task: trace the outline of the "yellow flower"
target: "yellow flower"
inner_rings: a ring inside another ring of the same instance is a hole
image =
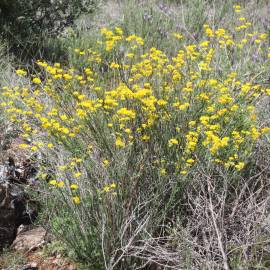
[[[41,84],[41,80],[39,78],[35,77],[36,78],[33,78],[32,82],[36,84]]]
[[[82,174],[79,172],[78,172],[74,174],[74,177],[77,178],[81,176]]]
[[[103,191],[107,193],[110,191],[110,186],[107,185],[103,187]]]
[[[116,187],[116,184],[114,183],[113,183],[109,186],[113,189],[117,188]]]
[[[26,71],[22,69],[18,69],[17,71],[16,69],[16,74],[22,76],[26,76],[27,74],[27,72]]]
[[[106,168],[110,163],[109,160],[105,160],[107,159],[103,160],[103,163]]]
[[[160,174],[163,176],[167,174],[166,170],[167,169],[163,168],[161,169],[160,170]]]
[[[150,140],[150,136],[145,134],[146,135],[141,136],[141,140],[145,141],[149,141]]]
[[[86,111],[81,109],[77,109],[76,114],[77,112],[77,115],[81,118],[85,117],[87,114],[87,112]]]
[[[161,99],[157,101],[157,104],[161,106],[163,106],[167,104],[167,101],[166,101],[162,99]]]
[[[37,151],[38,149],[38,147],[36,146],[32,146],[31,149],[33,151]]]
[[[214,32],[211,28],[207,27],[205,27],[205,34],[206,32],[207,36],[212,37],[214,36]]]
[[[270,130],[270,128],[269,127],[265,127],[261,129],[261,133],[263,133],[264,134],[269,132]]]
[[[69,118],[65,115],[60,115],[60,117],[62,121],[65,121]]]
[[[201,48],[202,47],[208,47],[210,42],[211,41],[204,41],[199,44]]]
[[[72,190],[77,190],[78,189],[78,185],[76,184],[71,184],[70,187]]]
[[[72,75],[68,74],[64,74],[63,77],[65,80],[71,80],[72,79]]]
[[[235,165],[235,168],[239,171],[243,169],[245,165],[245,163],[243,162],[239,162],[239,163]]]
[[[127,56],[129,58],[133,58],[134,56],[134,54],[132,53],[128,53]]]
[[[133,110],[129,110],[126,108],[122,108],[118,110],[117,113],[118,115],[122,116],[126,116],[126,117],[134,119],[136,114],[135,113]]]
[[[185,161],[187,162],[185,163],[192,164],[196,161],[193,159],[189,159]]]
[[[131,129],[130,128],[126,128],[125,131],[128,135],[129,134],[131,133]]]
[[[219,28],[221,29],[217,29],[215,32],[215,33],[217,36],[218,37],[223,37],[224,36],[226,32],[225,29]]]
[[[178,145],[179,143],[177,139],[173,138],[168,141],[169,147],[173,146],[174,145]]]
[[[19,148],[24,149],[29,148],[29,145],[27,144],[21,144],[20,143]]]
[[[46,146],[50,149],[53,148],[54,145],[51,143],[50,143]]]
[[[110,64],[110,68],[115,69],[117,69],[121,66],[118,64],[113,62]]]
[[[80,204],[81,200],[80,197],[76,196],[75,196],[73,197],[72,198],[72,199],[75,205],[76,204]]]
[[[61,171],[63,171],[67,169],[67,166],[65,165],[60,165],[62,166],[58,166],[58,169]]]
[[[123,34],[123,30],[119,27],[115,27],[115,31],[118,35],[122,35]]]
[[[50,180],[49,184],[56,186],[57,185],[57,181],[55,180]]]
[[[57,187],[58,187],[60,188],[64,186],[64,181],[61,181],[57,183]]]
[[[261,134],[260,133],[255,126],[252,126],[251,129],[251,136],[253,140],[257,140],[260,136]]]
[[[123,141],[120,137],[117,137],[115,143],[116,146],[120,147],[124,147],[125,145],[125,143]]]
[[[177,33],[173,33],[172,35],[177,39],[182,39],[183,37],[181,34]]]
[[[237,104],[235,104],[231,107],[231,111],[237,111],[239,107]]]

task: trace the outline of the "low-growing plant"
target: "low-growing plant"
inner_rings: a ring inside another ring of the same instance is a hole
[[[17,252],[15,253],[9,250],[4,250],[0,258],[0,265],[1,269],[17,270],[24,266],[26,262],[25,256]]]
[[[48,206],[50,210],[50,224],[55,234],[60,236],[75,253],[78,258],[90,264],[91,269],[133,269],[146,267],[156,263],[168,268],[179,269],[177,242],[172,236],[170,225],[177,221],[184,225],[188,216],[184,203],[186,192],[200,174],[211,175],[207,182],[210,191],[212,182],[218,195],[224,190],[224,178],[231,189],[236,188],[249,169],[249,160],[256,142],[269,132],[269,123],[258,124],[255,106],[259,100],[270,95],[270,88],[260,83],[261,77],[268,73],[270,53],[267,34],[253,30],[252,24],[240,14],[230,29],[214,29],[207,24],[203,25],[204,38],[193,43],[180,32],[167,33],[177,46],[175,55],[168,54],[157,47],[146,47],[144,39],[134,34],[126,34],[122,28],[103,28],[94,48],[83,50],[75,47],[76,66],[65,66],[58,63],[51,64],[41,60],[37,62],[41,72],[32,76],[31,84],[3,88],[3,106],[11,121],[19,125],[22,131],[22,138],[27,139],[20,147],[43,154],[49,164],[39,176],[48,180]],[[222,245],[219,245],[217,262],[228,269],[229,261]],[[23,76],[28,75],[24,69],[18,69],[17,74]],[[235,5],[235,14],[241,13],[241,6]],[[219,244],[222,240],[217,229]],[[248,73],[252,67],[253,75]]]

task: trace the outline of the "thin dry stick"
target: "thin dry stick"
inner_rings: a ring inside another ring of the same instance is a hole
[[[223,246],[222,239],[220,231],[216,222],[216,219],[213,207],[212,198],[211,194],[210,185],[209,181],[208,182],[209,201],[209,207],[213,223],[216,233],[218,241],[219,248],[222,255],[223,261],[223,265],[225,270],[230,270],[228,263],[228,259]]]

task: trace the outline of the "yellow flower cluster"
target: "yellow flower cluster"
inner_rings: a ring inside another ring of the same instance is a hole
[[[105,50],[107,51],[111,51],[118,43],[119,45],[119,41],[126,41],[130,43],[133,43],[132,49],[136,49],[139,45],[140,46],[144,45],[144,42],[142,38],[135,35],[131,35],[127,37],[124,37],[123,34],[123,30],[119,27],[115,27],[113,31],[106,28],[102,28],[101,31],[105,39]],[[133,55],[129,54],[129,57],[132,58],[132,56]],[[103,43],[101,42],[100,42],[101,44]]]
[[[258,51],[258,44],[260,43],[262,56],[269,54],[269,49],[262,46],[267,35],[262,33],[250,33],[239,31],[235,34],[225,29],[213,29],[208,25],[204,25],[205,35],[204,40],[194,44],[180,44],[176,54],[171,56],[154,47],[145,50],[143,39],[135,35],[125,36],[123,30],[117,27],[112,30],[105,28],[101,29],[103,39],[97,42],[97,51],[75,49],[74,54],[85,64],[79,68],[62,67],[58,62],[52,65],[41,60],[37,63],[45,75],[43,80],[36,76],[29,87],[4,87],[2,91],[3,101],[1,105],[10,116],[11,121],[19,123],[24,131],[22,135],[26,137],[41,132],[46,139],[42,147],[53,148],[55,144],[61,144],[69,149],[74,147],[86,156],[91,158],[93,146],[101,151],[101,166],[106,170],[110,170],[111,158],[130,151],[131,155],[143,155],[147,153],[151,158],[152,166],[157,168],[159,174],[164,176],[170,173],[182,176],[187,174],[202,159],[212,162],[215,166],[222,166],[229,170],[239,171],[244,168],[246,159],[253,144],[263,134],[269,132],[269,127],[257,127],[255,110],[252,103],[264,95],[270,95],[270,90],[252,80],[241,79],[240,72],[231,60],[226,60],[224,66],[220,63],[222,57],[226,57],[230,51],[241,51],[241,56],[245,51],[244,46],[250,45],[250,50]],[[78,187],[76,183],[67,186],[72,190],[74,204],[80,204],[80,198],[75,192]],[[106,72],[101,68],[107,60],[103,59],[104,51],[112,54],[114,60],[108,63]],[[116,183],[99,188],[106,193],[115,189]],[[64,182],[52,180],[51,185],[63,188]],[[81,177],[81,172],[73,170],[72,176],[75,180]],[[245,18],[240,16],[239,22],[250,27]],[[175,38],[185,40],[181,34],[172,33]],[[32,150],[36,151],[42,146],[31,144]],[[26,76],[26,72],[20,69],[16,74]],[[239,14],[241,7],[235,6],[235,12]],[[89,152],[89,142],[94,143]],[[63,170],[69,169],[69,164],[64,166]],[[254,37],[260,42],[251,42]],[[29,148],[28,144],[22,144],[22,147]]]

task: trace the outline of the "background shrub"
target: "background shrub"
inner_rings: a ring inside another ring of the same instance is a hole
[[[96,8],[97,2],[96,0],[63,0],[65,1],[57,0],[35,0],[25,1],[23,0],[13,1],[4,0],[0,2],[0,31],[1,37],[7,40],[12,51],[19,55],[30,55],[34,52],[32,50],[36,51],[34,55],[37,55],[37,51],[42,53],[42,48],[37,47],[42,45],[42,41],[46,40],[50,37],[57,36],[65,27],[73,25],[75,19],[82,13],[90,13]]]

